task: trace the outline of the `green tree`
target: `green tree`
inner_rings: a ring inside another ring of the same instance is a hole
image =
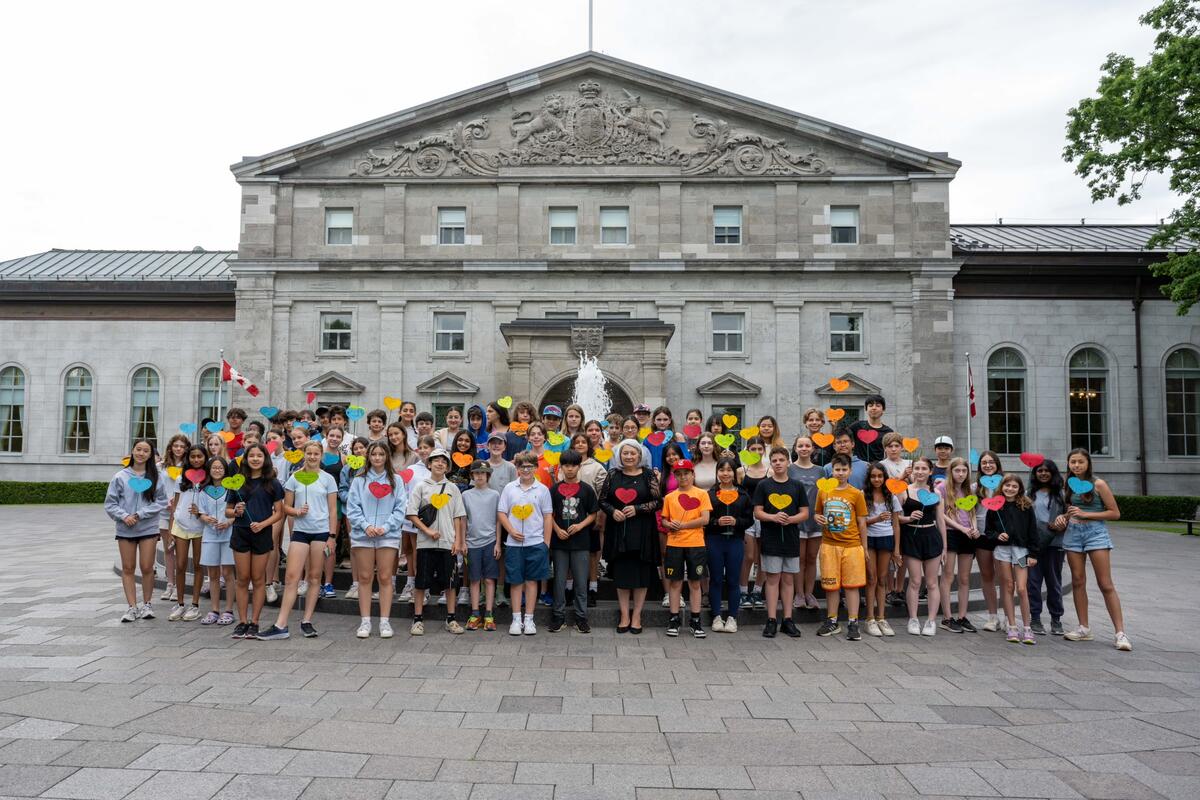
[[[1197,0],[1165,0],[1138,19],[1158,32],[1148,61],[1139,67],[1132,58],[1112,52],[1104,63],[1096,97],[1083,99],[1070,111],[1064,159],[1076,163],[1076,173],[1086,179],[1094,202],[1115,197],[1121,206],[1139,200],[1144,182],[1152,174],[1168,175],[1169,187],[1183,199],[1182,205],[1172,211],[1166,222],[1149,241],[1150,246],[1167,246],[1183,240],[1200,241],[1200,5]],[[1175,302],[1181,316],[1200,301],[1200,254],[1194,245],[1189,252],[1176,252],[1152,268],[1155,274],[1169,279],[1163,291]]]

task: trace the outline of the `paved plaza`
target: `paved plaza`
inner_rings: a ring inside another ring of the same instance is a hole
[[[355,616],[318,615],[319,639],[267,643],[230,640],[228,630],[165,621],[170,604],[156,602],[159,620],[125,624],[111,528],[99,506],[0,508],[0,796],[119,800],[386,798],[721,800],[748,798],[868,798],[901,796],[1099,798],[1200,798],[1200,592],[1197,587],[1200,540],[1123,526],[1116,530],[1115,579],[1123,598],[1134,653],[1119,653],[1093,586],[1095,642],[1081,645],[1042,637],[1036,647],[1010,645],[998,634],[819,640],[807,624],[802,640],[764,640],[750,624],[736,635],[670,639],[655,629],[635,638],[606,629],[518,638],[499,632],[451,636],[435,624],[424,638],[410,638],[403,623],[392,641],[354,639]]]

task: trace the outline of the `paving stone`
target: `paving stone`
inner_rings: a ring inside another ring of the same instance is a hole
[[[359,778],[351,780],[340,778],[317,777],[312,780],[301,795],[302,800],[382,800],[391,789],[392,781],[388,780],[368,779]]]
[[[323,720],[307,726],[288,743],[289,747],[307,750],[323,750],[367,754],[402,755],[418,757],[455,758],[487,757],[476,754],[488,733],[485,729],[423,728],[420,736],[405,735],[392,726],[372,723],[355,723],[338,720]],[[502,754],[493,758],[505,758]]]
[[[728,734],[679,733],[667,735],[676,764],[699,764],[703,765],[732,762],[746,766],[759,765],[780,765],[865,764],[871,762],[863,753],[839,737],[817,737],[797,734],[779,735],[757,738],[735,738]]]
[[[998,792],[981,777],[970,769],[910,765],[898,767],[901,773],[922,795],[949,795],[979,797],[991,797],[998,796]]]
[[[884,795],[911,794],[915,793],[915,789],[896,767],[867,765],[858,767],[842,766],[826,766],[821,769],[835,791],[847,793],[874,792]]]
[[[436,758],[416,758],[403,756],[371,755],[358,773],[358,777],[414,781],[432,781],[436,777],[442,761]]]
[[[949,723],[967,725],[1007,725],[1008,721],[993,709],[980,706],[950,706],[932,705],[928,707],[944,721]]]
[[[1092,800],[1160,800],[1163,796],[1132,777],[1116,773],[1107,773],[1079,771],[1055,773],[1061,780],[1081,795]]]
[[[42,793],[76,771],[74,767],[34,765],[1,765],[0,770],[0,796],[33,797]]]
[[[590,761],[594,763],[617,763],[640,764],[650,763],[669,764],[673,755],[662,737],[655,734],[631,733],[618,737],[609,734],[580,732],[547,732],[527,731],[518,736],[495,731],[489,732],[474,757],[478,759],[495,760],[540,761],[548,753],[553,753],[565,761]]]
[[[746,770],[753,784],[754,789],[760,791],[792,790],[813,792],[833,791],[834,787],[820,767],[772,766],[752,766]]]
[[[513,782],[519,784],[546,784],[578,786],[587,786],[593,784],[593,766],[589,763],[584,764],[539,762],[517,763]]]
[[[677,788],[749,789],[755,788],[745,768],[738,765],[722,764],[711,766],[691,765],[671,768],[673,785]]]
[[[50,739],[18,739],[0,749],[0,764],[24,764],[28,765],[49,764],[82,745],[77,741]]]
[[[164,704],[132,699],[109,698],[97,695],[88,697],[87,702],[80,702],[77,692],[57,688],[53,688],[0,701],[0,712],[73,723],[114,727],[163,708]]]
[[[56,739],[71,732],[78,725],[49,719],[25,718],[0,730],[0,736],[11,739],[36,739],[45,740]]]
[[[527,784],[519,785],[491,783],[477,783],[473,787],[469,796],[470,800],[552,800],[554,793],[554,787],[550,785],[531,785]]]
[[[242,774],[253,774],[272,775],[277,774],[295,757],[299,755],[299,751],[293,750],[263,747],[246,747],[234,746],[228,748],[204,769],[208,771]]]
[[[70,798],[74,800],[117,800],[128,794],[155,774],[153,771],[125,769],[84,767],[78,770],[43,793],[43,797],[58,798]]]
[[[347,778],[354,777],[368,761],[368,755],[349,753],[339,753],[314,751],[307,751],[299,754],[289,762],[279,774],[314,777]]]
[[[173,800],[208,800],[233,778],[232,774],[160,771],[142,784],[133,792],[127,796],[127,800],[162,800],[166,798]]]
[[[229,781],[215,796],[220,800],[293,800],[301,795],[311,781],[308,777],[292,776],[238,775]]]
[[[975,772],[1003,797],[1079,798],[1081,795],[1064,782],[1056,775],[1046,770],[1014,769],[985,769],[975,768]]]
[[[203,769],[224,752],[226,748],[215,746],[159,744],[127,766],[133,769],[169,770],[180,771],[198,771]]]

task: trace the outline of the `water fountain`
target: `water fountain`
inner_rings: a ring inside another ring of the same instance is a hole
[[[579,365],[571,402],[583,407],[586,420],[604,420],[611,410],[612,402],[607,386],[607,381],[598,365],[597,358],[580,351],[579,358]]]

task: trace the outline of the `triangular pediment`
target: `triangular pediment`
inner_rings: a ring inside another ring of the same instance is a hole
[[[882,394],[881,388],[874,384],[852,373],[846,372],[836,379],[845,381],[850,385],[841,391],[835,391],[829,381],[814,389],[815,394],[821,397],[835,398],[848,396],[858,398],[872,394]]]
[[[300,177],[379,179],[503,177],[533,168],[566,171],[602,166],[632,175],[764,178],[922,172],[953,176],[960,163],[943,154],[928,152],[594,52],[589,52],[483,85],[256,158],[247,158],[231,167],[238,180],[287,173]]]
[[[761,392],[760,386],[731,372],[728,372],[698,387],[696,391],[702,396],[711,397],[749,397],[758,396]]]
[[[421,394],[428,394],[452,396],[475,396],[479,390],[479,386],[450,372],[446,371],[418,385],[417,392]]]
[[[306,392],[346,394],[359,394],[364,393],[366,386],[336,371],[329,371],[301,387]]]

